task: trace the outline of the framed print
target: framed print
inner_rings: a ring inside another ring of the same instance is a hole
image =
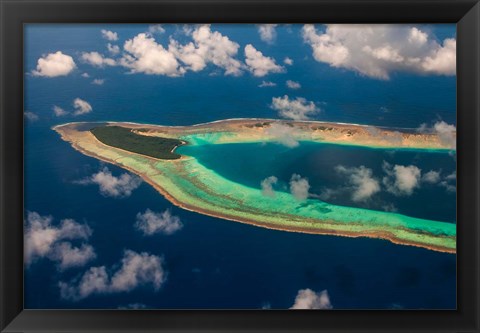
[[[310,2],[270,1],[249,2],[127,1],[47,1],[25,2],[2,0],[1,205],[1,332],[58,331],[224,331],[413,332],[478,332],[479,270],[479,70],[480,6],[477,1]]]

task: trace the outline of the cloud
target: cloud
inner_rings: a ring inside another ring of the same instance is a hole
[[[398,212],[398,208],[392,203],[388,203],[390,204],[386,204],[382,206],[382,209],[387,212]]]
[[[124,306],[119,306],[118,309],[125,310],[139,310],[146,309],[147,307],[145,304],[141,303],[131,303]]]
[[[304,98],[298,97],[295,99],[290,100],[290,99],[286,94],[282,97],[276,97],[272,98],[271,108],[278,111],[279,115],[282,117],[295,120],[306,120],[310,119],[310,116],[317,114],[320,110],[313,101],[308,101]]]
[[[453,125],[448,124],[443,121],[439,121],[441,122],[436,122],[433,127],[435,131],[439,137],[441,142],[445,145],[451,148],[455,148],[456,146],[456,127]]]
[[[452,193],[456,192],[456,171],[454,171],[454,172],[446,176],[445,179],[440,182],[439,185],[445,188],[448,192],[452,192]]]
[[[123,66],[131,69],[131,73],[143,73],[151,75],[164,75],[172,77],[177,77],[183,75],[186,71],[181,67],[174,54],[165,49],[161,44],[156,43],[155,39],[145,33],[140,33],[132,39],[127,40],[124,45],[124,49],[127,53],[121,58],[120,63]]]
[[[162,34],[166,31],[165,30],[161,24],[153,24],[155,25],[150,25],[148,31],[152,34]]]
[[[34,113],[29,111],[25,111],[24,114],[24,116],[27,120],[32,121],[36,121],[40,118],[39,117],[38,115]]]
[[[283,72],[284,68],[276,64],[274,59],[269,57],[264,56],[261,52],[257,50],[250,44],[247,44],[244,50],[246,59],[245,60],[248,69],[253,75],[258,77],[262,77],[270,73],[276,73]]]
[[[451,149],[455,149],[456,145],[456,129],[455,125],[449,124],[443,121],[437,121],[431,128],[425,123],[421,124],[417,131],[421,133],[433,133],[438,135],[440,142],[444,145]]]
[[[276,38],[276,32],[275,28],[277,27],[277,24],[261,24],[257,26],[258,28],[258,32],[260,36],[261,40],[269,44],[273,44]]]
[[[86,271],[82,276],[67,283],[63,282],[59,283],[61,297],[65,299],[75,301],[83,299],[94,294],[107,294],[128,292],[145,285],[151,285],[155,291],[159,290],[166,279],[166,275],[163,258],[143,252],[139,253],[130,250],[126,250],[121,261],[121,265],[116,271],[109,273],[105,266],[93,267]]]
[[[353,190],[351,197],[353,201],[358,202],[366,201],[372,197],[372,196],[380,191],[380,185],[378,180],[372,177],[372,170],[364,166],[356,167],[347,167],[340,165],[334,168],[336,172],[348,176],[348,180],[352,190]]]
[[[102,28],[101,33],[103,38],[108,40],[111,41],[117,41],[118,39],[118,34],[115,32],[103,29]]]
[[[440,176],[440,172],[438,171],[431,170],[423,175],[422,177],[422,181],[432,184],[435,184],[439,182],[441,178]]]
[[[393,131],[387,135],[378,128],[373,126],[369,126],[365,128],[369,133],[372,136],[389,142],[393,144],[399,145],[402,144],[403,140],[403,136],[401,132],[397,131]]]
[[[129,197],[135,189],[139,187],[142,182],[142,180],[138,177],[127,173],[123,173],[120,177],[116,177],[112,175],[111,171],[105,166],[102,170],[96,173],[89,177],[76,182],[77,184],[86,185],[91,184],[95,184],[99,185],[100,192],[103,196],[108,197],[120,198]]]
[[[242,63],[235,58],[238,52],[239,45],[217,31],[212,32],[209,25],[201,25],[192,31],[187,33],[192,36],[193,41],[185,45],[181,45],[178,41],[171,39],[168,49],[173,54],[186,65],[187,69],[197,72],[204,69],[210,63],[225,70],[224,74],[227,75],[239,76],[242,72]]]
[[[58,117],[67,115],[69,113],[62,108],[58,106],[54,105],[52,109],[55,115],[56,116]]]
[[[58,230],[51,226],[52,217],[48,216],[44,217],[35,212],[29,212],[26,222],[26,227],[24,239],[24,249],[25,261],[28,265],[37,257],[44,257],[51,249],[51,247],[58,237]]]
[[[286,86],[291,89],[295,89],[294,90],[301,88],[301,87],[300,83],[290,80],[287,80],[286,82]]]
[[[287,57],[285,59],[284,57],[284,61],[283,59],[284,64],[289,65],[293,65],[293,61],[294,62],[291,58]]]
[[[277,85],[276,83],[269,81],[262,81],[260,85],[257,86],[260,87],[273,87]]]
[[[404,196],[413,194],[414,189],[420,187],[421,174],[421,170],[417,167],[413,165],[406,166],[398,165],[392,165],[384,161],[383,166],[383,170],[388,175],[383,178],[383,183],[386,187],[388,192],[398,196]]]
[[[405,71],[425,74],[448,75],[455,75],[456,69],[456,39],[445,39],[442,45],[437,42],[434,36],[430,36],[416,27],[405,25],[382,25],[334,24],[326,25],[324,32],[318,32],[314,25],[308,24],[303,27],[303,40],[311,46],[315,60],[326,63],[333,67],[349,69],[369,77],[379,79],[389,79],[391,72]]]
[[[422,69],[426,72],[442,75],[456,75],[456,39],[445,39],[442,47],[439,47],[434,50],[432,55],[425,58],[421,65]]]
[[[269,136],[275,141],[287,147],[293,148],[298,146],[299,144],[295,138],[298,133],[298,131],[292,127],[278,123],[273,123],[265,130],[265,134]]]
[[[113,55],[116,55],[120,53],[120,47],[118,45],[114,45],[110,43],[108,43],[107,46],[108,51]]]
[[[49,256],[50,259],[58,262],[58,266],[60,270],[64,270],[73,267],[78,267],[83,266],[90,261],[96,258],[96,254],[93,247],[87,244],[83,244],[79,247],[73,247],[70,242],[62,242],[54,246],[50,255]]]
[[[76,64],[71,56],[63,54],[60,50],[55,53],[51,53],[46,56],[42,57],[38,59],[37,64],[36,70],[33,70],[32,73],[34,76],[53,77],[61,76],[65,76],[72,72],[76,68]]]
[[[310,186],[308,180],[309,179],[303,178],[297,174],[293,174],[290,180],[290,190],[292,194],[297,200],[302,201],[307,199],[309,195],[309,190]]]
[[[91,76],[89,74],[85,72],[86,73],[82,73],[81,76],[85,78],[89,78]]]
[[[263,195],[269,197],[275,197],[275,192],[273,189],[273,185],[277,183],[278,182],[278,178],[274,176],[270,176],[261,181],[262,196]]]
[[[91,105],[86,101],[79,98],[76,98],[73,102],[74,109],[75,111],[73,113],[75,116],[89,113],[93,110]]]
[[[303,289],[299,290],[294,303],[290,309],[332,309],[333,307],[330,301],[329,295],[327,290],[324,290],[318,293],[310,289]]]
[[[27,266],[41,258],[47,258],[55,262],[60,270],[63,270],[72,267],[82,266],[96,257],[93,247],[84,243],[79,247],[73,247],[71,243],[64,240],[88,240],[92,233],[91,229],[85,224],[80,224],[71,219],[67,219],[61,220],[59,225],[53,225],[53,218],[50,216],[42,216],[35,212],[29,212],[25,221],[24,244],[24,259]]]
[[[92,82],[92,84],[97,85],[103,85],[105,81],[105,79],[94,79]]]
[[[455,171],[449,175],[443,176],[442,175],[441,171],[437,171],[431,170],[430,171],[424,174],[423,175],[421,179],[422,182],[443,187],[449,192],[453,192],[452,193],[456,192],[456,173]]]
[[[136,221],[135,226],[138,230],[142,231],[144,235],[151,235],[159,233],[167,235],[171,235],[181,229],[182,229],[183,225],[179,217],[172,215],[168,209],[161,213],[154,212],[148,209],[143,213],[138,213],[136,217]]]
[[[116,61],[114,59],[105,57],[101,54],[97,52],[83,52],[81,55],[81,60],[84,62],[97,67],[114,66],[116,65]]]

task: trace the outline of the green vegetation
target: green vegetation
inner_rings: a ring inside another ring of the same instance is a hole
[[[271,123],[269,122],[264,122],[262,123],[257,123],[253,125],[256,127],[258,127],[262,128],[267,126]]]
[[[107,145],[143,155],[161,159],[177,159],[182,156],[171,151],[176,147],[182,145],[182,141],[176,139],[146,136],[133,133],[129,128],[117,126],[102,126],[91,129],[91,132],[98,140]]]

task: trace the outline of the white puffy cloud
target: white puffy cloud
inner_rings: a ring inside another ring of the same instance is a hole
[[[150,32],[148,33],[154,34],[159,33],[157,34],[162,34],[166,31],[165,30],[161,24],[153,24],[155,25],[150,25],[148,31]]]
[[[121,265],[116,271],[109,273],[105,266],[93,267],[86,271],[82,276],[67,283],[63,281],[59,283],[60,292],[62,298],[74,301],[80,300],[94,294],[110,294],[115,293],[128,292],[133,290],[140,286],[149,285],[153,286],[155,292],[162,286],[166,279],[166,275],[163,258],[143,252],[139,253],[130,250],[126,250],[121,261]]]
[[[262,196],[263,195],[269,197],[275,197],[275,192],[272,186],[278,182],[278,178],[274,176],[270,176],[261,181]]]
[[[145,304],[141,303],[131,303],[124,306],[119,306],[118,309],[125,310],[139,310],[146,309],[147,307]]]
[[[260,87],[272,87],[276,86],[276,83],[269,81],[262,81],[260,85],[257,86]]]
[[[154,212],[148,209],[143,213],[138,213],[136,217],[136,221],[135,226],[138,230],[142,231],[144,235],[151,235],[159,233],[167,235],[171,235],[181,229],[183,225],[179,217],[172,215],[168,209],[160,213]]]
[[[81,76],[84,78],[88,78],[91,76],[89,74],[85,72],[86,73],[82,73]]]
[[[293,148],[298,146],[299,144],[295,137],[296,137],[298,131],[294,128],[290,126],[279,123],[272,123],[264,132],[275,141],[287,147]]]
[[[44,217],[35,212],[29,212],[26,222],[26,227],[24,239],[24,252],[25,262],[28,264],[32,262],[36,257],[44,257],[51,249],[52,244],[58,239],[58,229],[51,226],[52,217],[48,216]]]
[[[124,49],[127,53],[120,59],[120,64],[125,67],[130,68],[132,73],[143,73],[153,75],[164,75],[172,77],[177,77],[183,75],[186,71],[181,67],[174,54],[165,49],[161,44],[156,43],[154,38],[145,33],[140,33],[132,39],[127,40],[124,45]]]
[[[108,51],[113,55],[116,55],[120,53],[120,47],[118,45],[114,45],[110,43],[108,43],[107,46]]]
[[[254,76],[261,77],[266,75],[270,73],[275,73],[284,72],[284,67],[277,65],[273,58],[264,56],[261,52],[257,50],[250,44],[246,45],[244,50],[246,59],[245,60],[248,69]]]
[[[436,122],[433,127],[435,131],[439,137],[441,142],[451,148],[455,148],[456,144],[456,127],[453,125],[448,124],[443,121],[439,121],[441,122]]]
[[[300,201],[306,200],[308,198],[309,194],[309,190],[310,186],[307,178],[303,178],[299,175],[297,174],[293,174],[290,180],[290,191],[295,198],[296,199]]]
[[[55,245],[52,250],[49,256],[50,259],[58,262],[58,267],[63,270],[73,267],[78,267],[83,266],[90,261],[97,257],[93,247],[87,244],[83,244],[79,247],[73,247],[70,242],[62,242]]]
[[[178,41],[171,39],[168,50],[186,65],[187,69],[194,71],[199,71],[203,69],[210,63],[225,70],[225,75],[239,76],[242,72],[242,63],[235,58],[238,52],[239,44],[230,40],[227,36],[223,36],[219,31],[211,31],[210,25],[202,25],[197,27],[191,32],[186,32],[192,37],[193,41],[185,45],[181,45]]]
[[[421,170],[417,167],[413,165],[406,166],[400,165],[392,165],[384,161],[383,166],[383,170],[388,175],[383,178],[383,183],[386,187],[388,192],[398,196],[406,195],[410,195],[413,193],[414,189],[420,187],[421,174]]]
[[[42,216],[35,212],[29,212],[25,221],[24,244],[24,259],[27,266],[41,258],[47,258],[57,263],[57,267],[62,270],[72,267],[82,266],[96,257],[93,247],[84,243],[79,247],[73,247],[71,243],[64,240],[88,240],[92,233],[91,229],[85,224],[80,224],[71,219],[65,219],[61,221],[59,225],[53,225],[53,218],[50,216]]]
[[[313,101],[308,101],[304,98],[298,97],[295,99],[290,100],[290,99],[286,94],[282,97],[276,97],[272,98],[271,108],[278,111],[279,115],[282,117],[295,120],[306,120],[310,119],[310,116],[317,114],[320,110]]]
[[[456,192],[456,174],[455,170],[453,173],[443,176],[441,171],[429,170],[431,171],[427,172],[422,176],[421,181],[432,185],[437,185],[444,188],[449,192]]]
[[[421,125],[418,129],[419,132],[424,133],[432,133],[437,134],[442,144],[454,150],[456,146],[456,129],[455,125],[449,124],[443,121],[437,121],[431,128],[425,123],[421,124]]]
[[[53,77],[61,76],[65,76],[72,72],[76,68],[76,64],[71,56],[64,54],[60,51],[49,54],[45,56],[38,59],[37,64],[36,70],[33,70],[32,73],[34,76]]]
[[[267,43],[271,44],[275,41],[276,37],[276,32],[275,28],[277,27],[277,24],[262,24],[258,25],[258,32],[260,36],[261,40],[265,41]]]
[[[301,88],[301,84],[298,82],[290,80],[287,80],[286,82],[286,86],[291,89],[295,89],[294,90]]]
[[[341,41],[337,41],[336,38],[330,36],[329,31],[324,34],[319,35],[313,25],[305,25],[303,28],[303,37],[306,42],[310,44],[313,50],[313,56],[318,61],[325,62],[335,67],[339,67],[346,62],[350,55],[349,49],[343,45]],[[335,28],[332,32],[336,32]]]
[[[445,188],[448,192],[452,192],[452,193],[456,192],[456,171],[454,171],[454,172],[446,176],[439,184],[441,186]]]
[[[56,105],[54,105],[52,109],[55,115],[56,116],[58,117],[67,115],[69,113],[62,108]]]
[[[380,191],[380,185],[379,181],[372,176],[372,170],[364,166],[356,167],[347,167],[340,165],[334,168],[336,172],[347,176],[353,192],[351,196],[352,200],[356,202],[360,202],[365,201],[371,198],[372,196]]]
[[[435,38],[415,27],[407,25],[382,25],[334,24],[326,25],[324,32],[317,32],[315,26],[308,24],[303,27],[303,39],[312,47],[314,60],[326,63],[333,67],[343,68],[355,71],[366,76],[379,79],[389,79],[391,72],[406,71],[426,74],[449,75],[456,75],[456,39],[445,39],[442,45],[437,42]]]
[[[24,116],[27,120],[32,121],[37,121],[39,118],[40,117],[36,114],[30,111],[25,111],[24,114]]]
[[[86,101],[79,98],[76,98],[73,102],[74,111],[73,113],[75,116],[90,113],[93,109],[91,105]]]
[[[135,189],[139,187],[142,182],[142,180],[138,177],[127,173],[123,173],[120,177],[116,177],[112,175],[111,171],[105,166],[102,170],[96,173],[89,177],[75,182],[78,184],[86,185],[91,184],[95,184],[99,185],[100,191],[101,194],[107,197],[111,197],[120,198],[129,197]]]
[[[294,303],[290,309],[332,309],[333,307],[330,301],[329,295],[327,290],[324,290],[318,293],[310,289],[303,289],[299,290]]]
[[[291,58],[287,57],[285,57],[283,62],[287,65],[293,65],[293,60]]]
[[[430,170],[429,172],[425,173],[422,177],[422,181],[432,184],[435,184],[439,182],[441,178],[440,173],[439,171]]]
[[[86,101],[79,98],[77,98],[73,101],[73,105],[74,109],[72,112],[75,116],[81,115],[89,113],[93,110],[92,106]],[[53,111],[56,116],[59,117],[68,115],[70,112],[56,105],[55,104],[52,108]],[[104,82],[96,82],[96,80],[95,80],[91,83],[94,84],[101,84]]]
[[[94,79],[92,82],[92,84],[97,85],[103,85],[105,81],[105,79]]]
[[[84,62],[97,67],[114,66],[116,65],[116,61],[114,59],[105,57],[101,54],[97,52],[83,52],[81,55],[81,60]]]
[[[115,32],[103,29],[102,28],[101,33],[103,38],[108,40],[111,41],[117,41],[118,39],[118,34]]]

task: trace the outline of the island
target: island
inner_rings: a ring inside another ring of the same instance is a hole
[[[437,133],[421,133],[411,130],[381,128],[363,125],[309,121],[290,121],[270,119],[231,119],[190,126],[166,126],[120,122],[92,123],[71,123],[55,126],[54,130],[74,148],[84,154],[121,167],[137,174],[175,205],[198,213],[266,228],[295,232],[353,237],[380,238],[398,244],[415,246],[441,252],[456,253],[456,224],[410,217],[400,214],[331,204],[315,198],[309,198],[299,203],[290,193],[279,192],[273,197],[264,196],[260,188],[253,188],[232,181],[205,167],[193,157],[175,153],[176,147],[183,145],[206,145],[234,143],[283,141],[287,135],[291,140],[361,146],[376,149],[415,149],[431,151],[449,151],[453,149]]]

